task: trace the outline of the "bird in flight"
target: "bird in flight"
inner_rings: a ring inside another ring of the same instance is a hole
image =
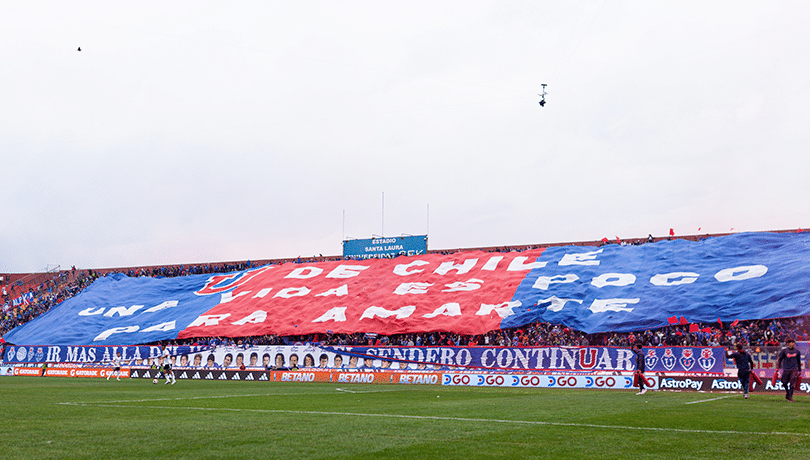
[[[81,52],[81,47],[78,47],[77,51]]]

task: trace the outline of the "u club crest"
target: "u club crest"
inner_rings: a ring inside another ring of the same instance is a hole
[[[674,354],[672,348],[666,348],[663,356],[661,359],[663,365],[667,371],[671,371],[677,363],[677,359]]]
[[[684,370],[687,371],[691,370],[695,363],[694,355],[692,349],[688,348],[682,349],[682,354],[680,362]]]
[[[715,357],[713,355],[712,350],[708,348],[701,349],[701,356],[698,360],[698,363],[702,369],[708,372],[713,368],[716,361]]]
[[[647,369],[653,369],[655,366],[658,360],[657,354],[655,349],[648,349],[646,353],[645,360],[645,362]]]

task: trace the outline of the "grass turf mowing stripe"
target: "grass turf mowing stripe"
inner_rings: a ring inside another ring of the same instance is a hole
[[[278,393],[243,394],[223,395],[194,396],[188,397],[158,398],[134,399],[98,401],[89,403],[85,402],[70,402],[56,403],[63,405],[70,405],[85,404],[89,405],[115,403],[141,402],[160,401],[202,400],[207,399],[223,399],[230,398],[253,397],[280,396],[322,395],[334,395],[335,393],[331,391],[324,391],[322,392],[300,392]],[[364,394],[405,391],[409,391],[410,389],[363,390],[357,391],[352,391],[336,388],[335,391],[356,394]]]
[[[692,433],[699,434],[772,436],[777,435],[810,437],[810,433],[792,432],[769,432],[722,430],[705,430],[693,429],[607,425],[564,422],[553,422],[518,420],[471,418],[455,417],[425,416],[398,414],[382,414],[339,412],[287,410],[263,409],[213,408],[173,406],[137,406],[138,408],[169,409],[175,410],[184,409],[189,410],[235,412],[270,413],[301,415],[320,415],[366,417],[377,418],[391,418],[467,422],[513,424],[564,427],[605,429],[662,432]],[[56,404],[91,407],[131,408],[136,406],[128,405],[122,405],[87,403],[72,403],[67,402]]]

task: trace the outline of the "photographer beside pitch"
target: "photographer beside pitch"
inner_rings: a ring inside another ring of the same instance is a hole
[[[778,376],[779,369],[782,369],[782,374],[781,381],[786,391],[785,397],[788,401],[793,402],[793,395],[795,388],[799,386],[801,373],[801,357],[800,353],[795,347],[795,340],[789,337],[786,341],[787,348],[783,349],[778,356],[777,363],[777,370],[774,375],[774,382]]]

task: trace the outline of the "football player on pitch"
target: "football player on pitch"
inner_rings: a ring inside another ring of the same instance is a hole
[[[171,367],[170,353],[168,349],[165,344],[161,344],[161,355],[159,359],[163,364],[160,368],[161,372],[166,378],[165,385],[170,383],[174,385],[176,381],[175,378],[174,373]]]
[[[107,378],[108,382],[110,378],[114,373],[117,381],[120,381],[120,373],[122,362],[122,358],[120,350],[113,359],[113,366],[114,368],[112,373],[108,374]]]

